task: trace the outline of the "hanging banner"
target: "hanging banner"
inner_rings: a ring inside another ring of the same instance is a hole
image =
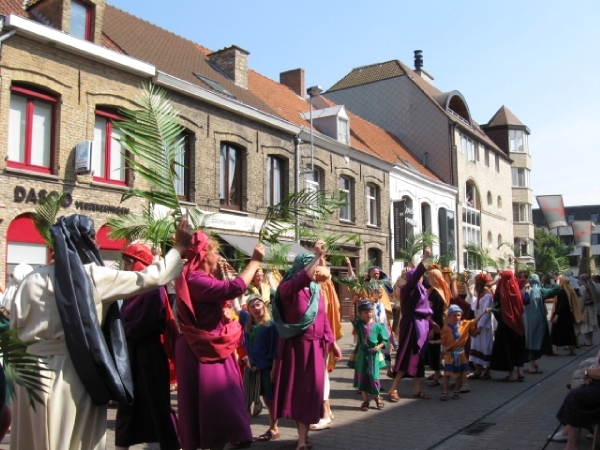
[[[566,220],[563,200],[561,195],[551,195],[549,196],[537,196],[536,199],[544,216],[544,218],[548,228],[551,229],[563,226],[565,227],[569,225]]]
[[[576,220],[571,222],[572,230],[573,228],[574,242],[575,246],[584,247],[591,247],[591,243],[592,221],[586,221]]]

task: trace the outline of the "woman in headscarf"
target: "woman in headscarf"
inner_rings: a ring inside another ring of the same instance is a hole
[[[341,359],[341,351],[336,342],[326,315],[324,300],[318,284],[315,280],[319,260],[324,254],[324,241],[318,240],[314,247],[314,254],[306,253],[297,255],[292,266],[286,273],[277,291],[273,307],[273,318],[279,332],[280,340],[278,355],[280,359],[276,372],[274,407],[276,418],[289,418],[295,420],[298,433],[298,439],[296,450],[305,450],[313,446],[308,440],[309,424],[318,423],[323,415],[325,356],[331,349],[336,360]]]
[[[400,399],[397,391],[400,381],[405,374],[414,378],[413,391],[413,398],[427,399],[431,398],[420,389],[420,381],[424,374],[424,365],[425,347],[430,327],[438,334],[440,329],[430,316],[432,313],[424,286],[421,281],[425,271],[425,264],[430,254],[430,250],[427,246],[423,252],[423,257],[416,269],[410,269],[403,274],[407,281],[401,288],[401,317],[399,326],[398,349],[393,369],[394,375],[392,386],[389,391],[389,400],[397,403]]]
[[[577,339],[575,333],[575,324],[581,323],[581,311],[579,306],[578,297],[572,286],[569,278],[565,276],[559,278],[560,290],[556,297],[556,302],[551,319],[552,324],[551,333],[551,342],[554,347],[555,354],[558,354],[558,348],[562,346],[569,346],[569,355],[576,355],[574,349],[577,343]]]
[[[186,249],[184,256],[188,261],[181,276],[176,280],[177,308],[181,332],[176,343],[176,366],[178,389],[179,435],[183,450],[208,449],[222,449],[228,442],[240,447],[249,446],[252,441],[249,418],[246,412],[242,378],[233,352],[241,344],[242,326],[224,313],[224,304],[243,294],[246,290],[264,256],[264,249],[260,243],[255,247],[250,261],[242,273],[232,280],[220,280],[214,277],[219,267],[219,244],[201,231],[196,231],[192,237],[191,245]]]
[[[491,370],[507,371],[508,375],[502,380],[514,383],[514,369],[517,368],[517,381],[524,381],[523,367],[525,360],[525,334],[523,318],[524,306],[518,283],[512,271],[506,270],[501,273],[494,296],[494,301],[492,310],[498,322],[498,326],[495,336],[492,353]]]
[[[580,345],[585,346],[591,346],[593,343],[593,332],[598,331],[598,324],[595,312],[595,304],[600,302],[600,299],[594,283],[588,274],[583,274],[579,276],[580,286],[580,294],[582,301],[582,318],[579,331],[584,336],[584,342]]]
[[[177,434],[177,420],[170,401],[170,383],[169,362],[161,339],[170,324],[177,332],[170,306],[166,288],[162,286],[149,292],[125,299],[121,307],[121,315],[126,337],[134,387],[134,401],[132,405],[119,403],[117,410],[115,430],[115,450],[126,450],[132,445],[143,443],[158,442],[162,450],[176,450],[181,448]],[[140,272],[154,262],[153,250],[142,244],[131,244],[122,252],[123,270]],[[172,322],[168,324],[168,317]]]
[[[41,356],[40,363],[44,363],[53,371],[47,373],[49,379],[40,378],[46,387],[46,393],[38,392],[44,404],[36,404],[35,410],[30,406],[24,389],[17,385],[10,448],[14,450],[104,450],[106,445],[107,403],[111,399],[126,403],[133,402],[133,387],[123,330],[116,301],[152,290],[169,282],[181,273],[182,267],[180,254],[187,246],[190,236],[189,224],[182,220],[176,234],[173,249],[166,254],[164,263],[151,265],[141,272],[121,271],[104,267],[97,247],[93,222],[89,217],[77,214],[59,219],[51,228],[55,263],[35,269],[18,287],[11,310],[11,328],[18,329],[17,337],[23,341],[40,340],[27,348],[28,352]]]
[[[442,272],[435,267],[427,272],[427,280],[429,281],[430,287],[427,291],[430,306],[433,312],[432,317],[433,321],[437,324],[440,329],[443,328],[445,312],[449,306],[452,295],[450,289],[443,276]],[[441,376],[441,362],[440,364],[441,353],[440,344],[429,344],[427,348],[428,366],[435,372],[430,378],[428,382],[428,386],[436,386],[440,384],[439,379]],[[440,340],[440,333],[433,333],[431,340],[436,341]]]
[[[560,290],[560,286],[555,285],[550,288],[542,288],[537,274],[530,274],[528,278],[529,289],[528,293],[522,290],[522,295],[524,299],[525,335],[527,358],[529,362],[529,373],[534,374],[543,373],[538,369],[537,360],[543,355],[548,355],[552,353],[545,300],[556,296]]]
[[[384,288],[382,293],[381,302],[384,307],[387,316],[388,322],[392,322],[393,318],[392,303],[389,296],[393,294],[393,288],[391,284],[388,276],[380,267],[375,265],[368,268],[367,275],[365,278],[365,282],[377,281],[381,280],[383,283],[384,279],[386,281],[382,284]],[[364,298],[368,298],[369,294],[368,290],[362,294]]]
[[[475,365],[475,372],[467,377],[470,379],[477,379],[490,380],[490,365],[494,338],[492,322],[489,315],[484,315],[479,322],[477,327],[472,333],[470,340],[471,342],[469,356],[469,361]],[[474,312],[477,317],[480,314],[486,309],[491,308],[493,301],[493,295],[488,285],[492,281],[490,275],[482,272],[475,277],[475,288],[476,298],[474,304]]]

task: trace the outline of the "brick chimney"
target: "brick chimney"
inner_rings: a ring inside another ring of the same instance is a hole
[[[248,82],[248,77],[247,73],[248,69],[248,58],[249,52],[246,51],[237,46],[233,45],[232,46],[219,50],[208,55],[209,61],[221,69],[227,76],[233,80],[235,84],[247,90]]]
[[[300,97],[304,98],[305,94],[305,83],[304,79],[305,75],[304,70],[300,68],[295,69],[280,73],[280,84],[287,86],[289,88]]]

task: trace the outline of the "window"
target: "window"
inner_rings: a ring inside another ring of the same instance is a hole
[[[509,152],[515,152],[528,153],[528,149],[527,134],[522,130],[509,130]]]
[[[575,219],[575,215],[573,214],[567,214],[567,220],[568,224],[571,224]]]
[[[463,135],[461,135],[461,152],[465,154],[467,157],[469,161],[475,162],[476,160],[476,150],[475,143],[470,139]]]
[[[492,195],[490,191],[488,191],[487,196],[487,202],[488,206],[491,206],[493,203],[493,199]]]
[[[464,205],[473,208],[479,209],[480,205],[478,200],[477,189],[473,183],[474,182],[470,181],[465,184],[465,196]]]
[[[499,249],[501,247],[503,243],[503,239],[501,233],[500,235],[499,233],[497,243]]]
[[[120,117],[113,113],[102,110],[97,110],[96,114],[94,132],[94,150],[92,156],[93,160],[92,165],[94,180],[108,183],[126,185],[125,159],[119,139],[122,135],[119,131],[113,128],[113,122],[120,120]]]
[[[488,231],[487,238],[488,247],[492,248],[491,247],[493,244],[493,236],[491,232],[492,231]]]
[[[599,245],[600,243],[600,234],[592,234],[591,237],[591,245]]]
[[[438,212],[438,220],[440,243],[440,255],[454,255],[455,243],[454,212],[441,207]]]
[[[484,145],[482,144],[478,144],[478,148],[476,154],[476,160],[479,161],[482,155],[485,155],[486,149]]]
[[[284,162],[282,159],[272,156],[267,156],[266,177],[266,206],[273,206],[279,204],[284,194],[284,184],[283,180],[284,168]]]
[[[306,190],[313,192],[319,192],[321,189],[321,179],[322,179],[320,170],[315,168],[312,172],[308,173],[306,177]],[[313,208],[317,209],[318,205],[316,203]]]
[[[530,187],[530,171],[526,169],[520,168],[511,168],[512,176],[512,183],[513,187]]]
[[[368,261],[373,263],[373,265],[381,266],[382,264],[382,253],[379,249],[375,248],[369,248],[367,251],[367,255]]]
[[[489,167],[490,165],[490,154],[489,149],[485,149],[485,166]]]
[[[579,265],[580,257],[578,256],[568,256],[569,264],[569,266],[574,267],[580,266]]]
[[[71,3],[70,28],[70,34],[77,38],[92,41],[92,26],[93,12],[92,7],[82,2],[76,0],[72,0]]]
[[[529,249],[530,245],[528,239],[516,238],[514,240],[514,248],[515,256],[518,257],[525,256],[530,254]]]
[[[431,214],[431,208],[429,204],[427,203],[421,203],[421,223],[422,231],[423,233],[427,232],[431,233],[432,231]]]
[[[51,168],[53,156],[53,132],[55,117],[55,110],[56,98],[27,88],[12,86],[11,91],[9,121],[9,129],[8,156],[7,167],[29,170],[44,173],[51,173]]]
[[[227,208],[236,209],[241,209],[242,205],[242,151],[227,143],[221,144],[220,159],[220,205]]]
[[[366,189],[366,198],[367,220],[368,225],[378,226],[378,196],[377,187],[371,184],[367,184]]]
[[[500,171],[500,159],[498,154],[495,154],[495,170],[498,174]]]
[[[353,220],[352,211],[352,179],[345,177],[340,177],[339,182],[339,188],[342,194],[342,200],[347,204],[340,208],[339,217],[340,215],[340,220],[344,220],[349,221]]]
[[[590,213],[590,221],[596,224],[598,221],[598,213],[596,212],[592,212],[594,213]]]
[[[513,222],[531,223],[531,205],[523,203],[513,203]]]
[[[338,121],[338,141],[345,144],[349,144],[348,133],[348,121],[344,119],[339,118]]]
[[[497,199],[497,203],[498,209],[501,213],[502,209],[502,200],[501,196],[498,196]]]
[[[189,199],[190,193],[189,194],[190,160],[190,152],[191,144],[194,140],[189,134],[185,133],[178,138],[179,148],[177,156],[175,158],[176,164],[174,168],[177,178],[175,181],[175,190],[178,196],[184,199]]]

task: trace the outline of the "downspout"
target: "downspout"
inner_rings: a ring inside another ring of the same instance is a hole
[[[295,149],[295,170],[294,191],[296,195],[300,190],[300,144],[303,142],[300,138],[301,129],[298,134],[294,137]],[[300,244],[299,229],[299,218],[300,217],[296,216],[295,222],[295,241]]]

